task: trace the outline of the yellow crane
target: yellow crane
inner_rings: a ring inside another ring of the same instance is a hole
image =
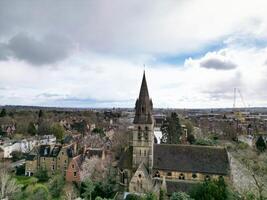
[[[245,117],[242,113],[239,108],[236,107],[236,102],[237,96],[236,98],[237,93],[238,93],[241,100],[243,104],[244,109],[245,107],[245,112],[247,107],[248,107],[244,100],[243,96],[240,89],[238,88],[234,88],[234,97],[233,110],[235,117],[235,118],[241,122],[245,122]]]

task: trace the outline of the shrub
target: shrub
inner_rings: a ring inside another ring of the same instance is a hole
[[[189,195],[183,192],[174,192],[170,198],[170,200],[193,200]]]
[[[196,140],[193,134],[189,134],[187,138],[187,141],[191,144],[195,143]]]
[[[248,144],[243,142],[239,142],[237,146],[237,148],[243,150],[248,148],[250,146]]]
[[[35,173],[35,177],[38,178],[38,179],[40,182],[44,182],[48,181],[49,177],[48,176],[47,170],[45,169],[40,169]]]
[[[266,150],[266,145],[264,140],[262,136],[261,136],[257,139],[256,143],[256,147],[258,151],[263,152]]]
[[[141,200],[143,199],[139,196],[135,194],[129,194],[127,195],[125,200]]]

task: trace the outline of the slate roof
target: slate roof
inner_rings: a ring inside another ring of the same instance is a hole
[[[31,161],[35,160],[36,156],[37,155],[31,154],[29,154],[26,156],[26,160]]]
[[[56,145],[52,150],[50,156],[53,157],[57,157],[57,155],[58,155],[60,151],[62,146],[60,145]]]
[[[151,124],[153,123],[152,116],[152,110],[153,104],[152,106],[152,101],[149,97],[148,89],[145,74],[145,72],[144,71],[143,78],[139,95],[139,97],[136,101],[135,109],[135,113],[134,124]]]
[[[132,167],[132,157],[133,149],[134,148],[130,147],[124,152],[123,152],[122,156],[121,156],[119,161],[118,163],[118,167],[122,169],[131,169]]]
[[[229,164],[227,152],[224,148],[213,147],[190,145],[181,145],[159,144],[154,144],[153,167],[154,169],[158,169],[168,171],[191,172],[195,172],[213,174],[224,175],[228,175],[229,171]]]
[[[76,163],[80,170],[81,170],[81,167],[84,159],[83,154],[82,156],[81,154],[73,158],[73,161]]]
[[[39,150],[39,155],[42,157],[49,157],[50,155],[50,149],[51,149],[50,145],[40,145]]]
[[[98,148],[96,148],[90,149],[90,148],[86,150],[85,155],[86,153],[87,158],[92,158],[90,157],[96,156],[100,158],[102,157],[102,155],[103,149],[101,148],[102,149]]]

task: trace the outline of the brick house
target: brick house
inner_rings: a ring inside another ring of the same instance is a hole
[[[69,182],[73,182],[80,183],[81,179],[81,172],[82,168],[81,168],[84,157],[83,159],[83,155],[79,155],[75,157],[70,161],[70,162],[66,172],[66,181]]]

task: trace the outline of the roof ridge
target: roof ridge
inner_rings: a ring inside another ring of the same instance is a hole
[[[205,148],[222,149],[225,149],[225,147],[221,146],[217,146],[203,145],[196,145],[182,144],[153,144],[158,146],[162,145],[163,146],[177,146],[190,147]]]

